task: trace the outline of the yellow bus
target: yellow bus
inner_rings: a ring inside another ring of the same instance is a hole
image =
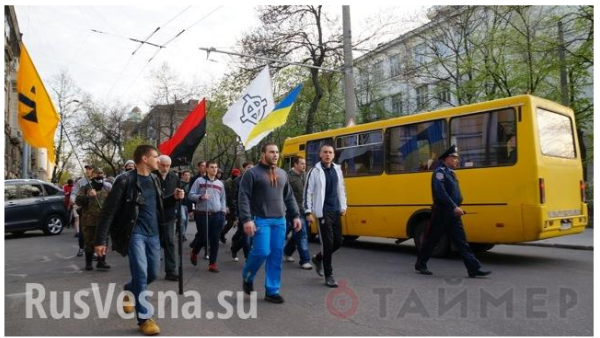
[[[287,139],[282,149],[281,166],[288,170],[292,157],[305,156],[309,169],[317,162],[319,147],[325,143],[334,145],[336,152],[335,162],[342,166],[347,191],[348,209],[343,219],[342,233],[347,241],[363,236],[404,239],[414,238],[417,246],[430,217],[432,201],[431,186],[432,171],[438,163],[437,158],[452,144],[457,144],[461,158],[461,166],[456,170],[464,200],[462,208],[466,211],[463,221],[468,240],[476,251],[489,250],[494,244],[532,241],[583,232],[588,221],[582,167],[573,111],[565,106],[529,94],[395,118]],[[445,238],[436,250],[436,255],[443,255],[451,249],[450,242]],[[314,235],[317,229],[310,229],[310,233]]]

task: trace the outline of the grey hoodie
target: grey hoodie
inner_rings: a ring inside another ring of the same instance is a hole
[[[241,224],[250,221],[255,217],[268,218],[280,218],[286,215],[293,217],[299,216],[298,206],[294,197],[292,189],[289,183],[287,173],[283,170],[279,168],[274,168],[277,180],[277,186],[273,186],[270,180],[270,167],[262,163],[260,163],[248,171],[242,176],[239,189],[238,200],[238,205]]]

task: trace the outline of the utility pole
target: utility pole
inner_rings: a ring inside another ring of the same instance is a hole
[[[355,85],[353,71],[352,43],[351,34],[350,5],[342,5],[343,17],[343,39],[344,61],[344,91],[345,95],[346,125],[352,125],[356,123],[355,117],[356,115],[356,101],[354,89]]]
[[[565,50],[564,37],[564,31],[562,21],[558,21],[558,50],[560,73],[561,98],[561,103],[566,106],[569,106],[568,90],[567,77]]]

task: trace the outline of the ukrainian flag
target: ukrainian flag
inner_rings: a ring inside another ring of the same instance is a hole
[[[302,88],[302,84],[300,84],[287,95],[282,101],[277,104],[271,113],[264,118],[253,128],[246,141],[245,145],[255,138],[262,135],[263,137],[273,130],[285,124],[286,121],[294,103],[298,96]]]

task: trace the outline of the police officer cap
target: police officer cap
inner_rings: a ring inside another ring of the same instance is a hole
[[[439,160],[443,160],[447,158],[449,156],[453,156],[457,157],[459,156],[457,146],[455,145],[451,145],[439,158]]]

